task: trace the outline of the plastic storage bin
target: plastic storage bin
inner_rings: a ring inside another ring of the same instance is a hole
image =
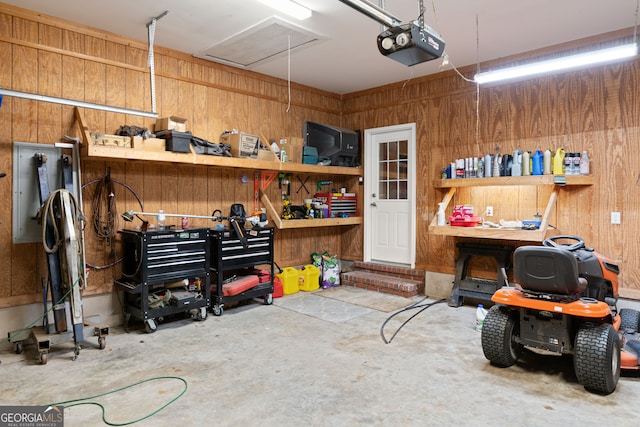
[[[293,267],[285,267],[281,273],[276,274],[277,277],[279,277],[282,284],[283,290],[283,294],[286,295],[297,293],[299,290],[299,283],[300,271]]]
[[[315,265],[310,264],[304,266],[300,271],[299,289],[303,291],[313,291],[320,288],[320,270]]]
[[[165,150],[168,151],[178,152],[189,153],[191,152],[190,148],[192,135],[191,132],[178,132],[174,130],[165,130],[163,131],[157,132],[156,136],[161,139],[165,139]]]

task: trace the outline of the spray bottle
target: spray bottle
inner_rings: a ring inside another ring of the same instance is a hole
[[[439,208],[437,214],[437,225],[440,226],[444,226],[446,223],[445,218],[445,214],[444,210],[445,204],[444,202],[440,202],[439,204],[438,202]]]

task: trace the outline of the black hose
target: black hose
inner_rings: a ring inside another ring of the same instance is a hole
[[[387,344],[391,343],[391,342],[404,326],[416,316],[432,306],[447,301],[444,299],[442,299],[423,305],[421,303],[430,297],[425,296],[425,298],[394,313],[385,320],[382,325],[380,331],[381,336],[383,341]],[[387,323],[393,318],[399,314],[410,310],[417,309],[420,308],[422,309],[415,313],[401,324],[391,337],[388,341],[384,334],[384,328]]]

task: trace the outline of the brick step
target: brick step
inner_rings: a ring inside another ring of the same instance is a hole
[[[388,265],[370,262],[358,261],[353,261],[353,269],[359,271],[366,271],[392,276],[405,278],[419,281],[424,280],[425,275],[425,271],[423,270],[414,269],[407,267]]]
[[[402,296],[408,298],[418,295],[420,288],[424,289],[424,280],[420,281],[397,277],[365,271],[344,272],[341,277],[341,284],[345,286],[350,286],[385,293]]]
[[[404,280],[405,282],[412,283],[416,282],[418,284],[417,291],[418,294],[424,294],[425,290],[425,271],[406,267],[383,264],[371,262],[358,261],[354,261],[352,268],[356,271],[367,272],[386,276]]]

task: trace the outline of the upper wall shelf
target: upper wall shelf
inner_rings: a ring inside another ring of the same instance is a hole
[[[289,173],[362,176],[363,168],[356,168],[333,166],[321,166],[289,162],[265,161],[234,157],[227,157],[197,154],[193,153],[182,153],[163,151],[146,151],[120,147],[94,145],[90,142],[83,144],[86,148],[85,153],[88,158],[96,158],[132,160],[190,164],[231,168],[238,168],[258,170],[266,170]]]
[[[541,185],[593,185],[593,177],[590,175],[540,175],[534,176],[525,176],[513,177],[509,176],[503,177],[475,178],[453,179],[443,179],[434,181],[434,188],[458,188],[467,187],[490,186]]]
[[[190,164],[199,165],[283,172],[288,173],[298,173],[357,176],[362,177],[364,173],[362,168],[355,168],[335,166],[322,166],[289,162],[265,161],[234,157],[227,157],[189,153],[181,153],[166,151],[148,151],[122,147],[94,145],[91,140],[90,131],[85,124],[81,110],[76,106],[75,111],[76,120],[82,133],[83,149],[83,154],[90,158],[132,160]]]

